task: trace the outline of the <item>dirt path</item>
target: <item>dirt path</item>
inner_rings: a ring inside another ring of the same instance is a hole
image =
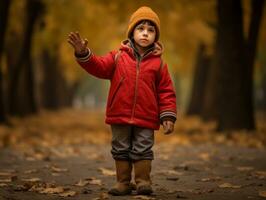
[[[232,199],[236,200],[253,199],[265,199],[266,187],[266,150],[252,148],[211,144],[201,145],[178,146],[165,143],[161,143],[154,146],[155,156],[152,174],[154,194],[151,196],[137,196],[134,191],[131,196],[118,197],[114,197],[107,195],[108,188],[110,188],[115,181],[114,170],[114,164],[110,154],[110,146],[91,144],[80,146],[71,145],[45,148],[46,147],[25,150],[24,152],[6,148],[0,150],[0,199],[11,200],[59,200],[57,199],[82,200],[113,199],[157,199],[155,200],[190,199],[204,200],[213,199]]]

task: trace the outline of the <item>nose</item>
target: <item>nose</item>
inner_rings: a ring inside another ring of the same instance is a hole
[[[148,36],[148,31],[145,29],[143,32],[144,37],[145,36]]]

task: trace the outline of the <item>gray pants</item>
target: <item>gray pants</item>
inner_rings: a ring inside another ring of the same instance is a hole
[[[115,160],[130,160],[134,161],[141,160],[153,160],[154,158],[152,149],[154,142],[154,130],[128,125],[111,125],[112,133],[112,149],[111,151],[112,155]]]

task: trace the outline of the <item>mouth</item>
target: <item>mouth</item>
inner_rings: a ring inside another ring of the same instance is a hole
[[[148,40],[146,39],[140,39],[140,41],[144,42],[148,42]]]

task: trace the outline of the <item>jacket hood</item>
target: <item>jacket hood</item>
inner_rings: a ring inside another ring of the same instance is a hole
[[[134,46],[130,40],[128,39],[125,40],[121,42],[120,50],[130,52],[134,54]],[[151,47],[151,50],[153,55],[158,56],[162,55],[164,49],[163,45],[159,42],[158,41],[154,43],[153,47]],[[149,51],[148,49],[147,51]]]

